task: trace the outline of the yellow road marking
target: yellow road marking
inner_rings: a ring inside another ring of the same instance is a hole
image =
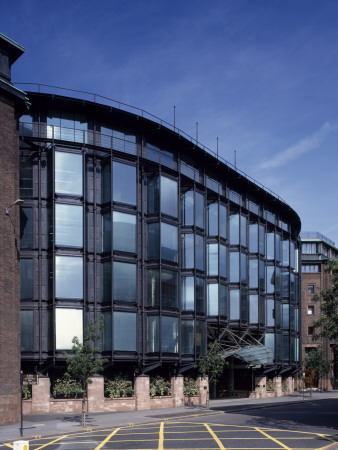
[[[159,433],[159,437],[158,450],[163,450],[164,436],[164,422],[161,422],[160,427]]]
[[[284,448],[284,449],[288,450],[292,450],[292,449],[281,442],[278,439],[274,438],[268,434],[266,433],[262,430],[256,427],[255,428],[255,429],[273,441]]]
[[[5,444],[4,445],[10,448],[13,448],[13,445],[7,443]]]
[[[117,433],[120,429],[121,428],[118,428],[114,430],[111,434],[107,436],[105,440],[100,443],[95,449],[95,450],[99,450],[109,441],[111,437]]]
[[[51,442],[49,442],[35,449],[35,450],[39,450],[56,442],[62,439],[63,439],[69,435],[64,435],[60,437]]]
[[[208,424],[204,423],[204,425],[212,436],[218,445],[221,450],[226,450],[219,438],[217,436]]]

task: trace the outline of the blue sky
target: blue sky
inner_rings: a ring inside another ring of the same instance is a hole
[[[235,149],[238,167],[280,195],[301,217],[303,231],[319,231],[338,243],[337,169],[338,151],[338,2],[334,0],[189,0],[95,0],[53,0],[0,0],[0,31],[26,48],[26,53],[13,65],[13,80],[17,82],[37,82],[97,93],[136,106],[173,123],[173,106],[176,105],[176,126],[195,137],[197,121],[199,141],[214,150],[219,137],[219,154],[233,164]]]

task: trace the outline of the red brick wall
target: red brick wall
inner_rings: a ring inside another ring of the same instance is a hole
[[[19,207],[11,208],[10,216],[5,216],[5,208],[11,205],[19,196],[19,140],[17,128],[17,121],[15,115],[15,108],[13,102],[0,91],[0,220],[0,345],[0,425],[18,422],[20,417],[19,400],[20,342],[20,309],[19,288],[20,284],[19,271],[19,254],[20,246],[19,223]]]

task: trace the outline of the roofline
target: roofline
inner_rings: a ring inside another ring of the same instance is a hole
[[[11,50],[11,64],[12,64],[25,52],[25,48],[20,45],[13,40],[1,33],[0,34],[0,46],[2,43],[3,45]]]

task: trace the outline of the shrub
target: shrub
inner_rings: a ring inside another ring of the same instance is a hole
[[[105,396],[111,398],[117,398],[132,397],[134,394],[134,390],[132,386],[132,381],[125,379],[120,375],[112,379],[105,379],[104,385],[105,387]]]
[[[22,385],[22,398],[23,400],[27,400],[32,398],[32,386],[30,385]]]
[[[167,396],[171,395],[171,385],[170,381],[160,376],[158,376],[150,378],[150,395],[151,397],[158,396]]]
[[[62,379],[57,379],[54,384],[53,391],[53,398],[75,398],[82,397],[83,392],[84,392],[79,382],[76,381],[70,378],[69,375],[64,375]]]
[[[267,379],[266,384],[266,390],[272,392],[275,390],[275,386],[273,380],[274,379]]]
[[[199,388],[196,383],[196,382],[197,381],[192,378],[184,378],[184,395],[187,396],[193,396],[198,394],[199,392]]]

